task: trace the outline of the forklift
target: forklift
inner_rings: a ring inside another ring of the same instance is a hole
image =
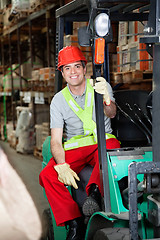
[[[103,187],[103,207],[102,211],[93,213],[88,222],[86,229],[85,240],[126,239],[138,240],[139,239],[160,239],[160,215],[159,211],[160,203],[160,162],[159,158],[160,128],[160,109],[159,105],[160,85],[158,82],[160,74],[159,70],[160,60],[160,31],[160,0],[136,0],[132,1],[126,0],[75,0],[56,10],[56,66],[58,62],[58,51],[63,48],[63,43],[64,29],[69,29],[72,25],[73,21],[81,22],[85,21],[88,22],[88,26],[79,29],[78,32],[80,46],[91,46],[93,58],[93,79],[102,75],[102,67],[104,77],[109,81],[110,77],[109,72],[108,45],[112,40],[112,34],[111,21],[148,21],[144,29],[144,35],[140,38],[140,42],[146,44],[146,49],[153,58],[153,92],[148,95],[148,106],[150,110],[150,116],[143,112],[137,107],[141,113],[152,125],[152,129],[148,129],[143,120],[136,114],[138,121],[131,115],[123,110],[117,102],[117,109],[137,128],[146,136],[147,144],[143,146],[129,146],[106,151],[105,140],[103,104],[103,100],[101,94],[95,93],[96,115],[100,177],[101,183]],[[55,221],[51,208],[43,212],[42,222],[44,227],[43,235],[43,239],[65,240],[67,233],[65,227],[57,227]],[[47,137],[43,145],[42,153],[43,157],[42,168],[44,168],[52,156],[50,149],[50,137]],[[57,69],[56,74],[56,93],[62,89],[62,78],[61,74]],[[67,188],[74,197],[76,195],[71,187]],[[86,173],[82,173],[82,178],[86,176]],[[131,111],[134,107],[129,105]],[[139,12],[133,11],[139,8]],[[89,169],[84,171],[90,171]]]

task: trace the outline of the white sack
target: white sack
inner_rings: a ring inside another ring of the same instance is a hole
[[[36,240],[40,239],[41,233],[41,224],[39,216],[36,208],[33,201],[24,184],[21,179],[16,172],[9,163],[7,158],[1,148],[0,150],[0,240],[12,240],[10,239],[17,240]]]

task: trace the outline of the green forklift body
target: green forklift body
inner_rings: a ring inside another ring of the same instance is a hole
[[[129,222],[129,218],[128,209],[124,206],[123,201],[118,182],[123,178],[128,176],[128,166],[134,161],[139,162],[143,162],[152,161],[152,147],[145,147],[143,148],[125,149],[109,151],[107,152],[108,166],[109,179],[110,187],[111,209],[111,213],[101,212],[96,212],[90,219],[88,223],[87,228],[85,239],[87,240],[92,239],[95,233],[98,228],[110,226],[111,222],[114,227],[128,227]],[[138,205],[139,213],[141,216],[141,222],[140,233],[139,233],[142,237],[142,239],[153,238],[153,233],[150,228],[149,223],[146,230],[146,225],[144,222],[145,215],[147,215],[147,197],[142,203]],[[50,142],[51,138],[49,135],[44,142],[42,152],[43,157],[42,170],[47,164],[52,157],[50,146]],[[50,208],[51,212],[52,220],[54,231],[54,240],[65,240],[67,235],[67,231],[65,227],[57,227],[54,216]],[[137,177],[140,182],[143,180],[143,175],[138,175]],[[71,194],[71,187],[68,188]],[[44,195],[47,200],[46,195],[44,190]]]
[[[112,221],[112,227],[123,227],[121,228],[129,227],[129,210],[124,206],[123,201],[118,182],[125,177],[128,177],[128,167],[133,161],[140,162],[145,162],[152,161],[153,156],[152,155],[152,147],[145,147],[143,148],[136,148],[132,150],[128,149],[123,149],[119,151],[111,151],[107,152],[108,166],[109,184],[110,188],[111,210],[109,213],[105,212],[97,212],[93,214],[88,223],[85,240],[93,239],[93,237],[96,231],[101,228],[105,228],[109,226]],[[144,197],[142,203],[138,205],[140,226],[139,229],[139,234],[142,239],[149,239],[153,238],[153,232],[150,224],[148,222],[146,226],[145,218],[147,214],[147,197]],[[143,181],[143,174],[137,176],[137,178],[140,182]]]

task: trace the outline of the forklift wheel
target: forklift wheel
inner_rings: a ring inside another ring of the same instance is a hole
[[[54,240],[54,233],[52,221],[51,213],[50,209],[45,209],[42,216],[42,240]]]
[[[106,228],[98,230],[94,236],[93,240],[103,240],[101,239],[106,240],[129,240],[130,238],[129,232],[129,228]]]

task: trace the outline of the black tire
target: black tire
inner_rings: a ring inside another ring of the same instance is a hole
[[[97,230],[96,234],[94,236],[93,240],[129,240],[130,238],[129,232],[129,228],[105,228],[103,229]]]
[[[50,209],[46,209],[46,211],[45,209],[42,215],[42,239],[40,240],[54,240],[54,233],[52,220],[51,213]]]

